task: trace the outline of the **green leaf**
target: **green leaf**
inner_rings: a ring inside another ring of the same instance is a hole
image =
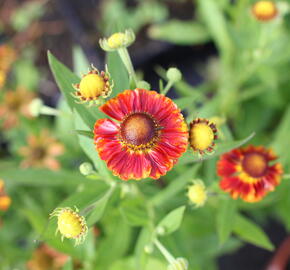
[[[79,143],[83,150],[86,154],[92,161],[95,167],[98,171],[103,177],[110,178],[111,176],[104,161],[101,160],[95,148],[93,139],[86,137],[82,135],[78,135]],[[87,132],[91,132],[88,130],[84,130],[87,129],[87,128],[81,118],[78,114],[75,114],[75,127],[77,130],[81,130]]]
[[[184,212],[186,207],[184,206],[180,206],[182,207],[177,208],[164,217],[158,225],[158,227],[163,227],[165,230],[165,234],[170,234],[177,230],[180,226],[182,221]]]
[[[219,238],[220,244],[224,244],[229,237],[231,235],[235,220],[236,212],[236,202],[231,199],[227,198],[222,200],[221,201],[218,206],[217,217],[217,230]]]
[[[117,95],[118,93],[122,92],[127,89],[129,89],[129,77],[124,65],[119,56],[117,52],[108,52],[107,55],[107,60],[108,70],[114,83],[112,94],[113,97]]]
[[[217,3],[216,0],[199,0],[198,2],[198,6],[200,10],[203,19],[208,28],[208,29],[212,36],[215,42],[219,48],[223,53],[229,53],[233,50],[233,46],[232,41],[229,35],[227,27],[227,23],[224,16]]]
[[[268,250],[273,251],[274,247],[267,235],[266,235],[260,227],[247,218],[240,215],[237,215],[235,219],[235,223],[233,228],[233,232],[237,234],[240,238],[250,243]]]
[[[94,207],[87,219],[87,223],[89,227],[91,226],[100,220],[103,215],[104,212],[107,204],[112,194],[113,190],[112,187],[109,191],[92,205]]]
[[[132,199],[127,199],[123,201],[122,202],[120,208],[120,212],[125,221],[131,226],[144,226],[147,224],[149,220],[149,216],[148,211],[146,207],[146,203],[143,199],[139,198],[134,198]]]
[[[87,73],[90,66],[90,65],[82,49],[78,46],[74,46],[73,49],[73,60],[74,72],[77,74],[83,74]]]
[[[90,129],[92,129],[97,119],[103,116],[100,111],[98,111],[96,107],[89,107],[84,104],[79,104],[75,102],[78,100],[71,95],[75,92],[75,90],[72,85],[80,82],[80,78],[73,73],[65,66],[61,63],[48,51],[48,59],[50,67],[53,73],[55,79],[69,106],[72,111],[74,110],[80,115],[82,119]]]
[[[229,141],[217,143],[215,152],[210,155],[206,155],[201,159],[192,150],[188,150],[181,158],[180,157],[179,164],[185,165],[183,164],[188,164],[194,162],[202,162],[202,161],[210,159],[214,157],[222,155],[222,154],[230,151],[243,145],[249,141],[255,136],[255,132],[254,132],[247,137],[241,140],[233,141]]]
[[[200,166],[199,164],[196,165],[189,168],[185,171],[167,187],[164,189],[160,191],[151,199],[151,203],[155,205],[155,206],[159,206],[165,203],[170,200],[177,194],[183,190],[184,190],[186,186],[195,176]]]
[[[135,256],[134,256],[136,263],[136,268],[142,270],[144,270],[148,260],[148,255],[145,251],[144,249],[146,245],[151,244],[152,244],[152,240],[153,232],[147,227],[143,227],[140,233],[139,234],[136,246],[135,247]]]
[[[75,130],[77,134],[87,137],[91,139],[95,138],[94,137],[94,136],[93,132],[84,130]]]
[[[148,32],[150,37],[154,39],[162,40],[170,42],[175,44],[182,45],[191,45],[203,43],[207,42],[209,39],[209,35],[205,27],[199,23],[192,21],[171,20],[161,24],[157,24],[150,27]]]

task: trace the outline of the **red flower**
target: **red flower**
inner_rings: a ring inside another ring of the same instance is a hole
[[[113,174],[124,180],[133,179],[137,180],[148,177],[156,179],[165,174],[171,169],[178,159],[187,149],[188,138],[187,127],[182,115],[176,105],[168,98],[154,91],[150,91],[142,89],[137,89],[133,90],[127,90],[110,100],[99,109],[120,123],[107,119],[101,119],[96,122],[94,129],[96,148],[102,160],[105,161],[109,169],[113,171]]]
[[[245,148],[235,149],[221,156],[221,157],[217,164],[217,174],[222,177],[220,184],[220,188],[227,192],[229,192],[234,199],[241,197],[244,201],[251,202],[256,202],[261,200],[269,191],[273,191],[280,182],[282,172],[283,174],[282,165],[279,163],[272,164],[277,158],[272,151],[261,146],[256,147],[251,145]]]

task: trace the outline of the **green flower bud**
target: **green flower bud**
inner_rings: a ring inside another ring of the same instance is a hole
[[[29,110],[32,116],[36,117],[40,115],[42,107],[43,107],[43,101],[41,100],[42,99],[37,98],[33,99],[29,105]]]
[[[175,68],[169,68],[167,71],[166,75],[169,81],[173,82],[174,83],[175,83],[181,80],[182,78],[182,74],[179,69]]]
[[[165,233],[165,228],[161,226],[158,226],[156,229],[157,236],[158,235],[163,236]]]
[[[188,268],[188,261],[184,258],[176,258],[169,266],[168,264],[167,270],[187,270]]]
[[[82,163],[79,167],[80,173],[86,176],[87,176],[93,173],[94,172],[92,164],[88,162],[86,162]]]
[[[151,89],[151,86],[148,82],[144,81],[138,81],[137,84],[137,88],[139,88],[149,90]]]

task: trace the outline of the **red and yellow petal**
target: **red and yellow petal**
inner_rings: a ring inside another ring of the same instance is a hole
[[[277,163],[270,166],[269,163],[277,158],[272,150],[267,149],[261,146],[258,147],[250,145],[250,146],[243,148],[233,150],[223,155],[217,163],[217,174],[221,177],[220,188],[225,191],[230,193],[233,198],[235,199],[239,197],[248,202],[256,202],[261,200],[268,192],[273,191],[280,182],[283,171],[281,163]],[[243,162],[244,158],[248,158],[248,155],[261,155],[264,159],[265,170],[263,170],[261,174],[253,172],[254,167],[251,167],[251,170],[248,170],[248,163]]]

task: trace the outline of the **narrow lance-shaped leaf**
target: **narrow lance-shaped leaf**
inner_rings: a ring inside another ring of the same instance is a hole
[[[235,223],[233,228],[233,232],[237,234],[240,238],[250,243],[263,248],[271,251],[275,248],[268,237],[260,227],[247,218],[240,215],[237,215],[235,219]]]
[[[185,210],[185,206],[182,206],[172,211],[162,219],[160,223],[159,222],[158,227],[161,227],[165,229],[165,234],[170,234],[177,230],[180,226],[182,221],[184,212]]]
[[[236,213],[236,201],[233,200],[229,198],[222,200],[221,201],[218,206],[217,215],[217,230],[219,238],[220,243],[223,244],[229,237],[232,232],[232,230],[234,225]]]

